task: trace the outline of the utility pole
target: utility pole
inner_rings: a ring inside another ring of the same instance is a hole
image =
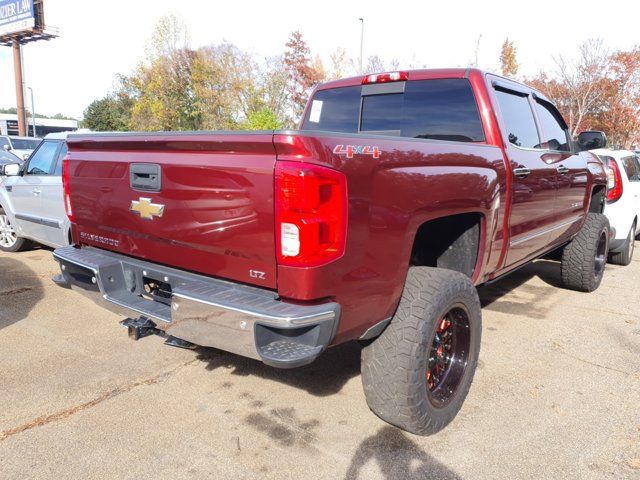
[[[359,73],[362,74],[363,72],[363,50],[364,28],[364,18],[360,17],[359,20],[361,23],[361,32],[360,45],[359,66]]]
[[[20,136],[26,136],[26,123],[24,103],[24,98],[23,79],[22,70],[21,45],[16,39],[12,43],[14,62],[15,85],[16,91],[17,116],[18,118],[18,130]]]
[[[31,102],[31,109],[32,125],[33,137],[37,137],[36,130],[35,112],[34,99],[33,91],[32,87],[27,87],[30,92]]]

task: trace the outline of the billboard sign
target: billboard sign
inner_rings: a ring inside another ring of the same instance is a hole
[[[0,0],[0,35],[8,34],[30,29],[35,26],[35,21],[34,0]]]

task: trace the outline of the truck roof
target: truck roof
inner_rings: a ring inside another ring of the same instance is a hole
[[[439,79],[450,78],[468,78],[472,72],[483,77],[489,73],[510,83],[520,85],[528,89],[533,90],[542,98],[547,99],[545,95],[529,86],[515,80],[490,72],[475,68],[462,68],[423,69],[412,69],[408,70],[402,69],[397,70],[408,74],[408,80],[415,80]],[[326,82],[318,85],[315,91],[335,88],[353,86],[362,84],[363,79],[373,73],[368,73],[362,75]]]

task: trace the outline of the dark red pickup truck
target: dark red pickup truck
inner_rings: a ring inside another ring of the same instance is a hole
[[[362,341],[362,378],[368,405],[384,420],[419,435],[437,432],[452,420],[463,403],[476,368],[481,338],[481,310],[475,286],[489,282],[553,250],[562,249],[561,276],[565,286],[587,292],[599,287],[608,248],[609,225],[602,213],[608,180],[602,163],[584,149],[602,146],[606,139],[598,132],[586,132],[574,143],[558,110],[540,93],[518,83],[474,69],[399,71],[321,84],[312,95],[299,131],[77,134],[68,138],[69,153],[63,171],[65,199],[75,245],[54,251],[63,273],[59,281],[132,318],[123,321],[135,339],[150,333],[162,334],[170,345],[214,347],[263,361],[275,367],[295,367],[314,361],[326,347],[351,340]]]

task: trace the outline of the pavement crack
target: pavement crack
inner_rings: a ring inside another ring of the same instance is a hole
[[[638,372],[630,372],[625,370],[619,369],[594,362],[584,359],[576,355],[569,353],[560,345],[554,342],[554,348],[560,353],[573,359],[578,361],[592,366],[619,373],[629,376],[636,376]]]
[[[11,289],[13,290],[2,291],[0,292],[0,296],[6,296],[23,293],[29,291],[33,290],[33,287],[20,287],[22,288]]]
[[[106,401],[128,392],[138,387],[152,385],[162,382],[177,371],[200,360],[195,359],[188,362],[181,364],[170,370],[161,373],[153,377],[133,382],[121,387],[117,387],[87,402],[57,412],[49,415],[40,416],[29,422],[19,426],[11,428],[0,433],[0,441],[6,440],[7,438],[34,428],[43,426],[47,424],[65,419],[77,413],[94,407]]]

